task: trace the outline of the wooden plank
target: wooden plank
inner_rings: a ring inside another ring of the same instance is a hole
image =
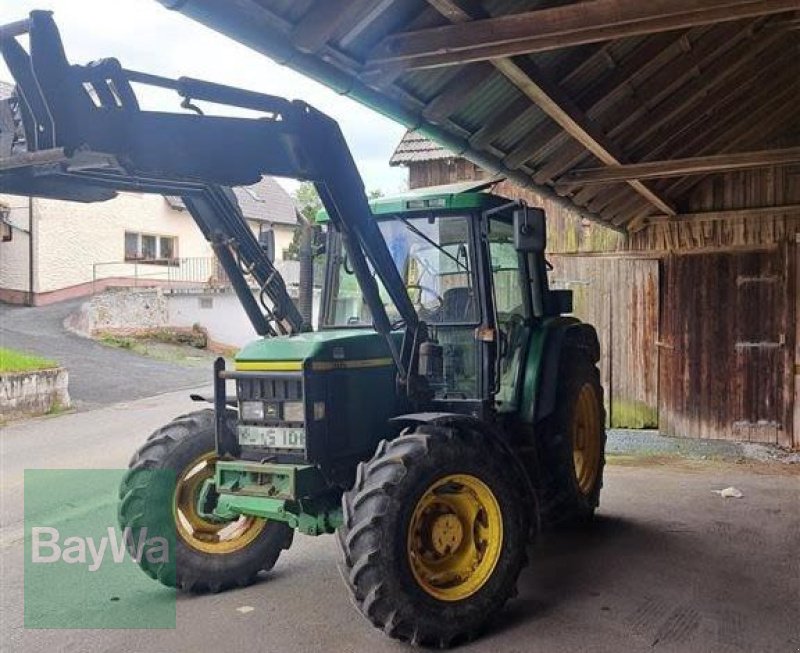
[[[651,0],[646,3],[636,0],[591,0],[546,9],[463,22],[459,24],[388,35],[369,56],[368,66],[372,67],[403,62],[410,68],[437,67],[525,54],[601,41],[674,30],[795,10],[799,7],[797,0]]]
[[[777,215],[800,214],[800,204],[785,204],[787,205],[766,206],[727,210],[717,210],[702,212],[684,213],[671,216],[663,215],[651,216],[647,219],[649,224],[654,224],[660,222],[704,222],[722,220],[731,220],[743,218],[768,218]]]
[[[800,449],[800,318],[798,304],[800,300],[800,231],[795,236],[795,243],[788,243],[788,259],[794,267],[794,288],[789,290],[790,304],[789,324],[795,323],[795,338],[793,374],[794,387],[793,400],[793,415],[792,446],[795,450]],[[791,262],[792,253],[794,258]],[[788,271],[791,272],[791,265]]]
[[[610,414],[610,426],[620,428],[658,428],[658,349],[656,343],[658,339],[659,283],[659,261],[650,259],[619,259],[614,262],[613,286],[611,290],[612,314],[611,356],[614,370],[611,388]]]
[[[800,161],[800,147],[785,148],[703,156],[605,167],[573,170],[559,179],[556,186],[570,188],[577,185],[596,184],[604,184],[633,179],[647,179],[702,174],[740,169],[755,168],[794,163]]]

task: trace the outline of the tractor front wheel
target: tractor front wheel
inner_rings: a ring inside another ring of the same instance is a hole
[[[525,562],[529,528],[522,483],[515,477],[513,461],[507,460],[501,449],[480,435],[431,426],[421,426],[389,442],[382,442],[372,460],[359,465],[355,487],[343,497],[344,525],[337,531],[343,555],[343,574],[358,610],[388,635],[416,645],[446,647],[474,637],[515,592],[518,575]]]
[[[245,515],[233,520],[217,519],[198,510],[198,499],[206,480],[213,477],[215,460],[214,410],[202,410],[179,418],[154,432],[133,457],[120,487],[118,517],[121,530],[130,529],[131,542],[135,543],[143,531],[152,535],[169,529],[175,544],[174,559],[163,561],[140,555],[138,563],[148,575],[166,585],[190,592],[218,591],[232,587],[250,585],[260,570],[271,570],[282,550],[291,546],[293,531],[287,525]],[[234,426],[236,412],[228,411],[229,428]]]

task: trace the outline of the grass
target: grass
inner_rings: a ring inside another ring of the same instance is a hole
[[[0,373],[9,372],[25,372],[46,369],[50,369],[58,367],[58,363],[52,360],[41,357],[36,355],[0,347]]]
[[[175,363],[192,367],[208,365],[210,360],[214,358],[208,351],[186,343],[182,335],[180,339],[169,333],[154,333],[142,336],[123,336],[111,334],[102,334],[98,336],[99,341],[104,345],[130,351],[137,354],[165,362]]]

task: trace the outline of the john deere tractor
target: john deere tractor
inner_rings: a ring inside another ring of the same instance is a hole
[[[211,406],[178,418],[153,433],[133,457],[120,490],[119,525],[136,531],[168,522],[175,531],[176,566],[142,557],[142,570],[162,583],[189,591],[214,591],[250,584],[261,570],[270,570],[298,531],[306,535],[337,534],[344,580],[354,603],[367,619],[390,636],[416,644],[446,646],[476,635],[513,595],[530,541],[543,524],[590,520],[598,504],[604,465],[604,408],[598,372],[599,346],[594,328],[571,317],[571,294],[548,288],[544,212],[485,192],[481,185],[431,188],[368,203],[362,182],[336,123],[306,104],[186,78],[173,80],[129,70],[112,58],[81,67],[68,64],[50,13],[34,11],[28,19],[0,28],[0,47],[19,89],[1,113],[0,191],[93,202],[130,190],[180,196],[217,255],[260,338],[238,352],[231,370],[219,358],[213,371]],[[318,329],[297,309],[270,260],[249,229],[229,187],[254,183],[263,173],[313,181],[325,208],[317,218],[325,233],[326,265]],[[138,104],[131,83],[171,88],[183,98],[184,113],[145,112]],[[230,105],[258,112],[258,119],[204,116],[197,103]],[[154,469],[174,473],[174,485],[147,482]],[[29,34],[30,52],[16,37]]]

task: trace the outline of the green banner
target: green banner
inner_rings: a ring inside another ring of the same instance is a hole
[[[24,487],[25,517],[24,622],[27,629],[159,629],[176,628],[176,592],[145,575],[136,561],[144,559],[164,578],[175,578],[175,529],[170,509],[161,511],[164,523],[136,524],[136,528],[121,531],[117,522],[120,482],[126,470],[26,470]],[[155,487],[166,487],[170,497],[174,493],[175,473],[162,470],[143,470],[137,474],[136,482]]]

